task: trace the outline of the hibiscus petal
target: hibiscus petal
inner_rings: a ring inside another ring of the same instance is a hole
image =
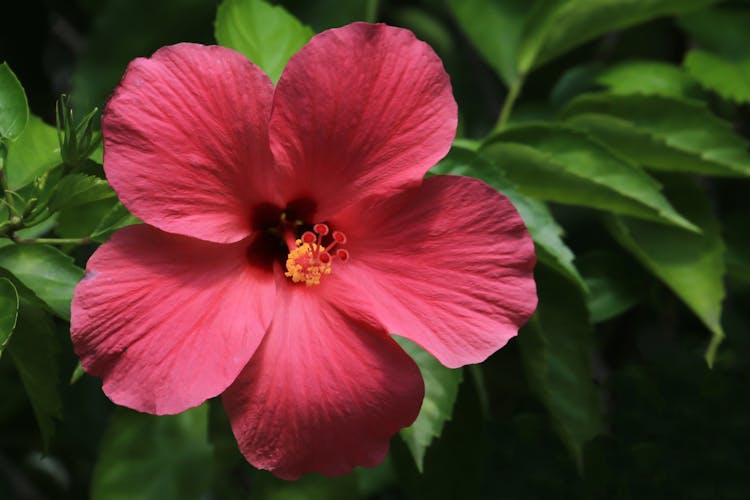
[[[140,58],[131,62],[119,86],[107,106],[103,116],[104,166],[107,177],[122,201],[133,214],[146,222],[163,230],[216,242],[234,242],[249,236],[251,229],[251,207],[261,202],[275,202],[269,178],[273,175],[273,164],[268,143],[268,123],[273,91],[272,83],[264,73],[241,54],[223,47],[184,43],[159,49],[150,59]]]
[[[326,31],[316,36],[289,61],[277,86],[270,125],[272,150],[278,163],[294,173],[288,184],[288,200],[314,193],[318,205],[318,220],[324,220],[354,200],[370,195],[390,193],[421,181],[425,172],[447,153],[455,135],[457,120],[457,109],[448,77],[439,58],[427,44],[416,39],[410,31],[381,24],[354,23],[345,27]]]
[[[352,257],[345,263],[338,264],[330,277],[337,287],[368,293],[372,313],[390,332],[407,338],[419,344],[450,368],[483,361],[506,343],[529,318],[536,308],[537,300],[533,271],[535,260],[533,243],[518,213],[508,199],[480,180],[463,177],[436,176],[426,179],[422,186],[371,206],[362,206],[348,214],[350,219],[336,222],[350,236],[346,247]]]
[[[345,474],[355,466],[374,466],[384,459],[392,436],[401,428],[410,425],[418,414],[424,393],[424,386],[418,367],[382,329],[372,326],[371,320],[342,310],[321,300],[319,288],[288,284],[279,288],[278,307],[273,323],[262,344],[238,379],[222,397],[241,451],[253,466],[269,470],[280,478],[293,479],[310,472],[319,472],[331,476]]]
[[[86,275],[76,288],[72,304],[71,332],[75,350],[87,372],[103,378],[103,389],[113,402],[141,411],[158,414],[171,414],[183,411],[219,394],[230,385],[256,350],[271,319],[275,290],[274,278],[270,271],[251,266],[247,258],[248,240],[232,245],[222,245],[162,232],[145,224],[123,228],[96,251],[88,262]]]

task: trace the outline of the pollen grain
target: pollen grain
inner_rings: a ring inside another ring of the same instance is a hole
[[[305,242],[301,239],[297,239],[296,242],[297,247],[290,252],[286,261],[286,269],[285,276],[291,278],[294,283],[304,283],[308,286],[319,285],[323,276],[331,273],[331,263],[330,254],[325,252],[325,248],[316,243],[309,243]]]

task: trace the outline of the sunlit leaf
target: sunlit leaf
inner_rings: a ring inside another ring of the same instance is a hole
[[[692,50],[687,55],[684,61],[685,68],[702,86],[715,92],[726,99],[741,103],[750,103],[750,57],[739,60],[733,60],[701,50]]]
[[[19,305],[19,298],[15,287],[9,279],[0,278],[0,355],[1,355],[9,341],[16,325]]]
[[[211,480],[211,468],[212,448],[207,439],[208,409],[206,404],[178,415],[168,416],[157,416],[138,413],[125,409],[118,409],[112,416],[109,427],[102,441],[100,455],[95,467],[91,489],[91,499],[96,500],[152,500],[175,499],[187,500],[204,498]]]
[[[18,138],[26,126],[29,116],[29,110],[25,92],[21,84],[6,62],[0,65],[0,139],[14,140]]]
[[[702,103],[663,96],[590,94],[578,97],[563,111],[571,123],[586,130],[623,156],[644,166],[656,169],[724,176],[750,176],[750,155],[748,151],[748,142],[733,131],[731,125],[715,116]]]
[[[215,26],[215,36],[219,44],[239,51],[265,71],[274,82],[278,80],[289,58],[301,48],[313,35],[312,30],[301,23],[281,6],[273,6],[263,0],[224,0],[217,11]]]
[[[9,145],[7,162],[6,163],[9,188],[15,190],[27,185],[37,177],[45,173],[55,166],[61,163],[60,151],[58,138],[55,128],[45,123],[38,117],[31,115],[25,129],[15,142]]]
[[[104,164],[103,163],[103,143],[100,141],[89,157],[89,159],[100,165]]]
[[[607,87],[614,94],[633,94],[660,95],[674,97],[699,97],[698,83],[679,66],[657,61],[635,60],[620,63],[602,70],[596,77],[596,82]]]
[[[737,6],[723,6],[719,8],[712,8],[681,17],[679,21],[680,26],[689,33],[693,42],[700,47],[687,53],[683,63],[686,69],[701,85],[727,99],[740,103],[750,103],[750,33],[747,28],[750,24],[750,12]]]
[[[395,337],[401,346],[418,365],[425,384],[425,395],[419,415],[416,420],[411,426],[401,430],[400,434],[413,456],[419,472],[423,470],[425,452],[434,439],[440,437],[444,425],[452,416],[453,408],[463,376],[462,369],[448,369],[422,348],[406,339],[399,337]]]
[[[584,444],[601,432],[603,425],[597,388],[593,381],[591,358],[593,347],[593,333],[588,321],[588,312],[580,290],[542,267],[536,270],[539,298],[539,306],[535,315],[519,335],[522,356],[530,385],[546,408],[563,442],[574,457],[578,465],[582,467],[582,453]]]
[[[561,126],[536,124],[512,128],[494,136],[482,147],[481,152],[488,156],[504,170],[508,178],[516,184],[522,193],[538,199],[589,207],[625,215],[629,215],[695,230],[695,226],[675,211],[661,192],[660,184],[638,167],[612,152],[602,144],[575,130]]]
[[[64,208],[68,208],[106,199],[115,198],[115,193],[109,185],[106,180],[96,177],[82,174],[72,174],[61,179],[55,186],[51,194],[49,201],[49,207],[51,211],[57,211]]]
[[[683,177],[674,177],[666,187],[673,203],[701,228],[702,232],[698,234],[628,218],[613,218],[610,228],[616,239],[628,250],[651,272],[665,283],[703,322],[714,335],[705,356],[709,364],[713,363],[717,348],[724,336],[721,321],[722,301],[725,295],[723,279],[725,272],[725,249],[720,233],[719,225],[711,209],[709,201],[697,186]]]
[[[18,280],[35,293],[37,297],[47,304],[54,313],[65,319],[70,319],[70,304],[75,286],[83,275],[83,270],[73,264],[73,259],[67,255],[52,247],[46,245],[30,244],[15,244],[0,248],[0,267],[7,269]]]
[[[17,368],[36,417],[42,436],[45,448],[48,448],[55,428],[54,419],[61,417],[62,404],[58,387],[58,356],[59,348],[51,318],[41,308],[24,301],[19,311],[15,332],[6,349]]]
[[[538,259],[554,267],[585,290],[586,286],[573,262],[574,256],[562,239],[564,232],[562,228],[555,220],[546,205],[540,201],[521,194],[511,181],[505,177],[499,167],[481,154],[461,146],[454,146],[449,153],[431,172],[443,174],[462,175],[478,178],[483,180],[508,197],[519,212],[534,241]]]

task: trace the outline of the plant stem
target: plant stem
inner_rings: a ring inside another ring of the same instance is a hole
[[[469,372],[473,378],[477,393],[478,398],[483,416],[486,418],[490,418],[490,405],[485,378],[481,365],[468,365]]]
[[[24,238],[14,237],[14,242],[22,244],[41,244],[60,245],[69,244],[80,245],[89,243],[93,240],[87,237],[81,238]]]
[[[368,22],[373,23],[377,21],[379,2],[379,0],[366,0],[365,9],[365,20]]]
[[[498,132],[504,129],[510,116],[511,112],[523,86],[525,79],[525,75],[520,74],[512,84],[509,89],[505,99],[499,116],[493,131]]]
[[[12,195],[9,189],[5,169],[5,161],[7,154],[7,149],[4,143],[0,142],[0,185],[3,191],[3,196],[5,197],[6,205],[8,206],[9,216],[13,217],[17,215]]]
[[[705,354],[705,358],[709,367],[709,368],[713,368],[714,363],[716,354],[719,346],[722,342],[725,336],[723,332],[713,332],[713,335]]]

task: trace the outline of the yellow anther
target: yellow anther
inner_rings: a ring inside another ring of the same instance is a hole
[[[315,243],[304,243],[299,239],[296,240],[297,247],[290,252],[286,261],[286,267],[287,271],[284,276],[290,277],[294,283],[300,283],[304,282],[307,286],[319,285],[323,275],[331,274],[331,261],[322,262],[320,256],[325,253],[325,248]]]

